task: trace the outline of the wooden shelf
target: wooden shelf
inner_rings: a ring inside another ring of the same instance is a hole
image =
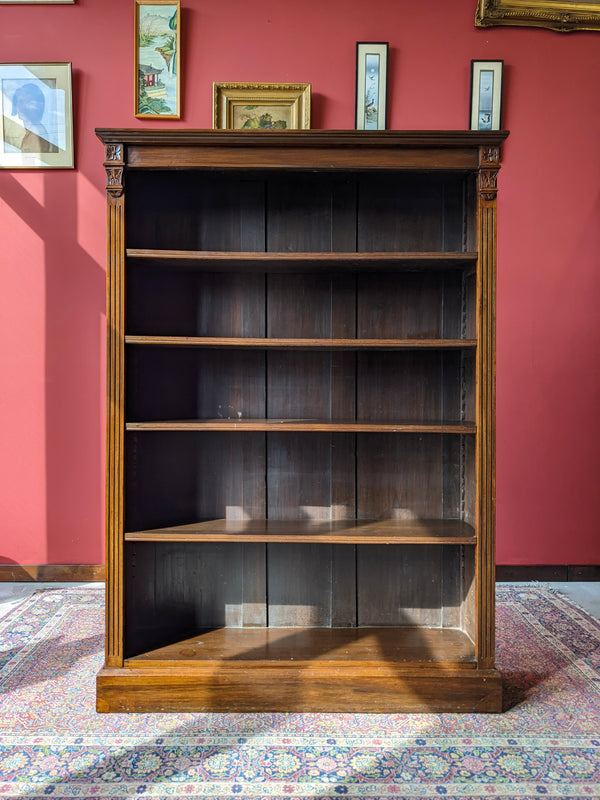
[[[320,432],[380,433],[441,433],[472,434],[477,432],[475,422],[448,421],[424,422],[399,421],[391,422],[330,421],[293,419],[204,419],[202,420],[193,420],[137,422],[132,421],[125,424],[126,430],[131,431],[293,431]]]
[[[352,339],[347,338],[337,339],[262,338],[224,337],[155,336],[126,335],[125,340],[126,344],[134,345],[176,347],[192,347],[218,349],[238,348],[253,349],[335,350],[402,350],[471,349],[476,348],[478,342],[474,339]]]
[[[131,260],[143,260],[146,264],[228,271],[260,270],[265,271],[310,271],[375,268],[381,270],[414,269],[431,268],[435,269],[456,268],[476,265],[478,253],[472,252],[288,252],[200,251],[127,248],[126,255]]]
[[[256,542],[350,544],[476,544],[475,532],[472,526],[460,520],[330,520],[322,521],[300,520],[232,520],[220,519],[185,525],[125,533],[125,541],[170,542]]]
[[[366,668],[370,666],[385,670],[386,666],[417,664],[475,664],[474,642],[464,633],[452,628],[399,627],[395,628],[360,628],[221,628],[207,631],[181,642],[163,647],[126,660],[125,664],[134,668],[230,666],[242,667],[292,665],[297,668],[350,666],[353,662]]]

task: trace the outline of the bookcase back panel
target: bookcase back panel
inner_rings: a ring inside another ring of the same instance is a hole
[[[310,352],[273,352],[267,354],[267,371],[268,417],[274,419],[284,418],[297,419],[335,419],[354,420],[355,355],[350,353]]]
[[[384,545],[366,546],[358,545],[357,550],[357,600],[358,626],[393,626],[460,627],[462,594],[461,587],[461,570],[462,548],[455,546],[434,546],[388,547]]]
[[[153,173],[135,172],[128,175],[128,201],[126,215],[126,242],[128,247],[193,250],[261,251],[265,250],[265,181],[256,176],[210,172],[161,172]]]
[[[298,252],[321,251],[463,251],[472,237],[464,222],[470,180],[454,174],[375,173],[367,175],[311,173],[266,174],[234,171],[220,172],[199,170],[191,172],[133,172],[128,175],[128,204],[126,220],[127,247],[202,250]]]
[[[358,201],[357,248],[359,252],[378,251],[460,251],[466,248],[464,221],[465,185],[463,176],[447,174],[405,174],[370,175],[359,178]]]
[[[459,270],[414,272],[356,273],[273,273],[197,272],[169,266],[158,267],[129,260],[127,266],[126,333],[133,335],[166,335],[295,338],[475,338],[475,277],[465,278]]]
[[[355,189],[352,181],[336,178],[332,175],[302,174],[286,175],[284,179],[274,176],[266,179],[267,252],[354,251],[356,247],[355,218]]]
[[[277,544],[157,543],[126,543],[125,653],[130,656],[195,635],[205,629],[224,627],[408,627],[465,628],[472,616],[467,612],[473,572],[468,570],[468,581],[463,585],[465,549],[460,546],[298,545]]]
[[[462,519],[474,525],[474,490],[475,453],[472,435],[411,434],[403,435],[285,432],[262,433],[210,432],[128,432],[126,440],[126,531],[138,531],[215,519],[275,519],[286,520],[371,519]]]
[[[126,568],[127,578],[125,605],[125,654],[129,656],[191,636],[206,628],[255,626],[266,624],[265,546],[258,544],[221,545],[216,543],[184,546],[179,543],[158,543],[128,543],[126,550]]]
[[[126,420],[139,422],[148,421],[198,419],[252,419],[256,418],[380,422],[408,421],[425,422],[474,420],[474,359],[456,351],[347,352],[294,350],[290,351],[235,350],[231,349],[218,350],[130,345],[126,350],[127,385]]]
[[[265,337],[265,300],[264,275],[255,273],[244,274],[232,273],[209,273],[198,273],[195,295],[197,299],[194,319],[190,321],[190,335],[205,336],[240,337]]]
[[[464,437],[452,435],[428,434],[415,434],[389,437],[378,434],[359,434],[357,438],[357,519],[461,519],[461,487],[468,477],[463,474],[462,443]]]
[[[265,519],[266,482],[265,434],[247,432],[240,436],[217,432],[190,433],[174,432],[128,432],[126,439],[126,500],[125,529],[129,531],[144,530],[191,523],[208,519]]]
[[[439,272],[435,271],[392,273],[359,273],[357,277],[357,336],[363,338],[461,338],[463,329],[462,273],[458,271]],[[475,307],[471,304],[465,308],[464,314],[472,316]]]
[[[286,433],[267,434],[267,516],[274,519],[301,520],[353,519],[355,515],[354,452],[354,436],[350,434],[304,433]]]
[[[379,421],[408,419],[421,422],[441,420],[461,420],[461,385],[460,374],[461,352],[423,352],[407,351],[398,353],[369,352],[357,354],[357,418],[366,421]],[[472,393],[473,383],[472,375],[467,383]]]
[[[126,319],[126,332],[131,335],[252,337],[265,337],[265,279],[262,273],[223,273],[197,272],[169,267],[159,267],[129,260],[127,264]]]
[[[270,274],[266,276],[267,336],[275,338],[351,338],[355,336],[356,327],[355,316],[355,276],[342,273],[336,274],[299,274]]]
[[[270,627],[354,627],[356,623],[355,600],[355,547],[320,544],[309,545],[268,544],[267,596],[268,600],[268,621]]]

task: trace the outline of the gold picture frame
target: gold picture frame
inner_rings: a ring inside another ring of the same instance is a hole
[[[135,0],[134,23],[134,35],[135,117],[141,119],[180,119],[181,93],[180,62],[181,15],[180,0]]]
[[[475,27],[506,26],[523,26],[540,27],[561,32],[580,30],[600,30],[600,2],[581,2],[573,0],[478,0],[475,18]]]
[[[311,85],[307,83],[286,84],[266,83],[214,82],[213,87],[213,125],[215,129],[261,130],[310,129],[310,99]]]

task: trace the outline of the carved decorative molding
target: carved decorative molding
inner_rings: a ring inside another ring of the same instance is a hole
[[[600,2],[588,2],[574,3],[570,0],[478,0],[475,18],[475,27],[486,27],[499,25],[541,27],[561,32],[580,30],[600,30]]]
[[[120,197],[123,192],[123,166],[119,166],[117,167],[106,167],[107,179],[107,187],[106,185],[107,192],[111,197],[116,198]]]
[[[497,192],[497,182],[498,170],[484,169],[479,171],[478,180],[478,189],[483,200],[492,201],[496,198]]]
[[[107,162],[118,162],[123,163],[123,144],[107,144],[105,152]]]
[[[105,157],[104,166],[106,170],[107,178],[106,190],[110,197],[117,198],[121,196],[123,192],[124,150],[124,145],[121,143],[105,143]]]
[[[480,165],[498,165],[500,157],[500,147],[484,147],[480,149]]]

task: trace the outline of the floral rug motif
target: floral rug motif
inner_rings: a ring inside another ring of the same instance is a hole
[[[541,586],[499,586],[497,592],[497,664],[504,677],[505,712],[499,715],[417,714],[182,714],[98,715],[95,711],[95,675],[103,659],[103,591],[101,586],[41,590],[0,620],[0,799],[74,798],[106,800],[127,798],[241,800],[302,800],[453,798],[520,800],[527,798],[600,798],[600,623],[563,597]]]

